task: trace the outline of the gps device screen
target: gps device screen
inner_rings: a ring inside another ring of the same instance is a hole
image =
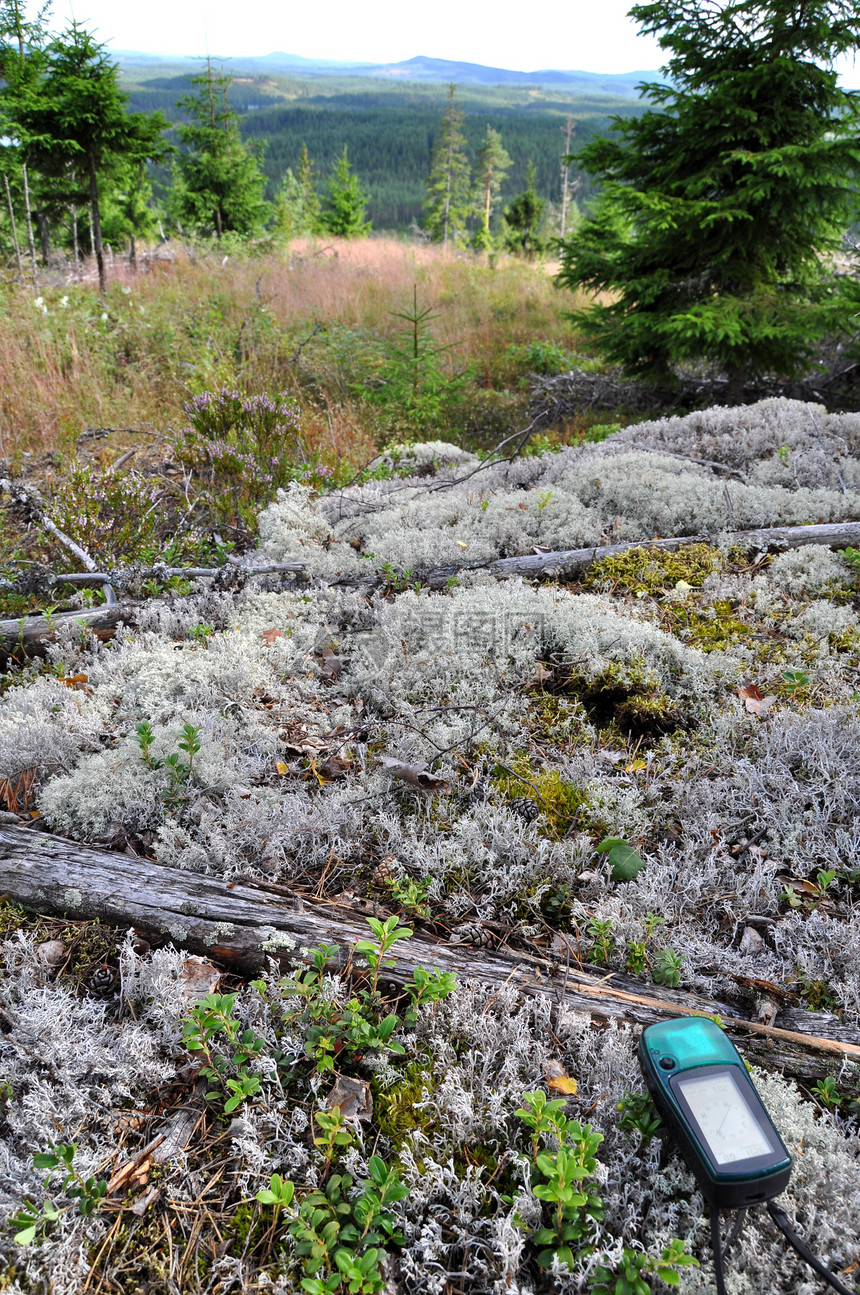
[[[722,1166],[767,1155],[772,1151],[772,1146],[757,1123],[731,1072],[699,1075],[689,1074],[677,1078],[674,1085],[686,1101],[706,1140],[708,1148],[716,1164]]]

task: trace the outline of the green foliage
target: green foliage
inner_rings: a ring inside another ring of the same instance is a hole
[[[408,877],[402,880],[397,878],[389,878],[385,883],[389,890],[393,901],[398,905],[401,912],[406,911],[411,917],[420,918],[427,918],[430,914],[427,899],[431,882],[428,877],[420,881]]]
[[[611,867],[612,881],[626,881],[634,879],[645,866],[645,862],[634,848],[627,842],[620,838],[614,837],[607,837],[594,848],[599,853],[608,853]]]
[[[346,145],[334,164],[324,196],[319,221],[320,227],[330,234],[347,238],[362,236],[370,230],[370,222],[366,220],[367,197],[357,176],[352,173]]]
[[[812,1090],[821,1102],[828,1110],[836,1109],[841,1105],[842,1097],[832,1076],[828,1075],[822,1080],[817,1080]]]
[[[105,46],[100,44],[75,20],[32,62],[27,77],[12,85],[5,105],[24,160],[38,170],[51,189],[55,204],[66,207],[89,204],[102,292],[107,287],[102,244],[99,184],[107,179],[133,191],[141,184],[145,164],[163,157],[167,149],[161,135],[168,123],[161,113],[128,113],[126,96],[119,87],[119,65],[111,61]],[[129,198],[125,215],[133,220],[140,208]]]
[[[220,238],[229,231],[247,237],[259,232],[268,217],[270,209],[263,196],[265,183],[256,152],[242,141],[237,115],[228,104],[228,92],[232,82],[232,74],[216,73],[208,58],[205,73],[191,78],[192,86],[198,87],[197,93],[183,98],[178,103],[191,119],[177,127],[182,150],[177,159],[171,199],[177,219],[193,230]]]
[[[857,95],[840,87],[833,61],[860,41],[860,16],[851,5],[821,0],[790,9],[780,0],[736,0],[721,6],[688,5],[681,0],[659,0],[634,6],[630,14],[669,51],[666,82],[646,87],[652,106],[636,119],[614,119],[614,139],[593,139],[576,158],[603,189],[593,213],[563,245],[560,284],[610,295],[575,313],[574,319],[609,359],[633,373],[662,382],[671,381],[678,363],[715,363],[728,375],[728,399],[742,400],[745,380],[765,374],[794,375],[809,367],[814,342],[829,332],[846,331],[856,287],[849,276],[836,277],[827,263],[853,213],[860,162]]]
[[[472,373],[470,367],[455,373],[451,366],[451,346],[442,344],[436,339],[431,325],[439,318],[430,306],[418,307],[417,285],[413,285],[412,309],[392,312],[394,318],[405,321],[405,328],[386,341],[384,357],[371,382],[361,385],[358,391],[373,403],[390,412],[395,423],[409,429],[410,437],[445,425],[449,420]]]
[[[477,154],[475,173],[475,210],[480,222],[471,242],[477,250],[490,250],[495,241],[491,232],[491,221],[500,200],[500,190],[512,163],[511,159],[502,142],[502,135],[488,123],[485,135]]]
[[[184,404],[189,423],[176,447],[176,458],[197,475],[210,513],[220,522],[253,535],[260,510],[275,497],[277,490],[294,480],[320,486],[329,478],[330,470],[306,454],[301,441],[299,408],[286,394],[274,399],[264,395],[250,396],[226,387],[216,391],[203,391]]]
[[[633,1094],[626,1093],[617,1106],[621,1117],[619,1121],[620,1128],[626,1132],[637,1132],[640,1136],[643,1146],[649,1143],[662,1127],[662,1120],[649,1093],[645,1092]]]
[[[425,227],[433,239],[447,246],[449,242],[456,244],[463,240],[468,219],[473,205],[469,159],[465,150],[464,113],[455,104],[456,87],[451,83],[448,93],[448,102],[443,116],[442,129],[433,151],[425,201]]]
[[[323,1295],[343,1289],[368,1295],[380,1291],[384,1284],[380,1268],[383,1245],[402,1245],[404,1237],[397,1229],[395,1216],[389,1208],[409,1193],[395,1171],[375,1154],[368,1160],[368,1178],[356,1194],[350,1174],[334,1174],[327,1178],[324,1188],[312,1190],[295,1206],[293,1183],[272,1175],[269,1188],[260,1190],[256,1198],[259,1204],[273,1208],[273,1222],[277,1226],[282,1215],[286,1218],[303,1274],[301,1289],[311,1295]],[[323,1128],[337,1118],[318,1111],[314,1117]],[[348,1137],[335,1145],[345,1146],[352,1140]]]
[[[137,557],[152,544],[156,533],[156,502],[160,494],[152,483],[136,472],[121,473],[97,468],[92,464],[75,459],[52,488],[46,511],[47,517],[66,534],[77,538],[93,558],[109,564]]]
[[[615,938],[613,932],[613,924],[611,919],[601,919],[591,918],[586,927],[586,933],[592,944],[588,951],[586,961],[604,966],[609,965],[615,946]]]
[[[537,1261],[541,1267],[550,1267],[555,1260],[573,1267],[576,1257],[593,1251],[594,1222],[603,1218],[603,1206],[600,1197],[590,1190],[586,1180],[594,1173],[597,1163],[595,1153],[603,1138],[591,1128],[564,1116],[565,1099],[548,1100],[543,1091],[524,1093],[524,1106],[514,1112],[530,1131],[533,1171],[533,1194],[548,1206],[548,1224],[537,1229],[532,1238],[538,1250]],[[557,1150],[539,1150],[547,1135],[557,1143]]]
[[[538,194],[535,185],[535,171],[531,164],[528,172],[526,189],[515,197],[504,212],[502,222],[502,238],[506,250],[533,260],[547,250],[548,243],[540,231],[546,203]]]
[[[54,1170],[61,1169],[64,1174],[60,1189],[76,1202],[79,1213],[87,1218],[99,1209],[107,1193],[107,1182],[90,1177],[86,1179],[81,1178],[74,1166],[74,1158],[77,1148],[75,1144],[57,1144],[48,1152],[41,1152],[33,1155],[33,1163],[36,1168],[50,1170],[45,1179],[46,1187]],[[22,1246],[31,1244],[39,1237],[44,1237],[48,1229],[69,1207],[57,1207],[52,1200],[46,1199],[39,1207],[28,1200],[18,1214],[10,1218],[10,1225],[18,1230],[14,1235],[15,1242]]]
[[[233,993],[228,995],[208,994],[190,1012],[183,1025],[183,1042],[189,1051],[202,1051],[205,1063],[200,1070],[201,1076],[218,1084],[218,1088],[206,1093],[206,1101],[223,1102],[224,1113],[229,1114],[261,1088],[261,1078],[250,1073],[249,1066],[260,1057],[265,1041],[251,1030],[242,1031],[240,1021],[232,1015],[237,995]],[[220,1035],[228,1045],[231,1055],[224,1056],[215,1049]]]
[[[370,986],[359,990],[343,1004],[330,993],[326,984],[325,968],[338,950],[333,946],[322,946],[313,952],[313,966],[281,979],[277,990],[287,1005],[294,999],[295,1007],[286,1006],[283,1015],[285,1026],[302,1034],[306,1056],[314,1061],[318,1073],[335,1070],[335,1056],[341,1069],[348,1068],[369,1052],[384,1051],[395,1056],[404,1056],[405,1047],[395,1035],[401,1029],[415,1024],[417,1009],[425,1003],[440,1001],[452,993],[456,983],[453,974],[416,968],[411,982],[406,985],[411,1005],[404,1017],[387,1010],[377,990],[381,970],[396,965],[386,955],[399,940],[411,937],[412,929],[398,926],[398,917],[392,916],[383,922],[374,918],[366,919],[376,939],[358,941],[354,950],[366,957],[372,974]],[[264,982],[254,982],[261,993],[267,991]]]
[[[384,957],[398,940],[412,938],[413,932],[411,928],[398,926],[398,917],[393,915],[382,922],[375,918],[366,918],[367,923],[376,937],[376,941],[361,940],[356,943],[356,952],[365,954],[373,974],[371,992],[375,994],[380,971],[384,968],[395,966],[395,960]]]
[[[686,1253],[684,1242],[674,1237],[659,1257],[625,1247],[619,1264],[614,1269],[601,1264],[595,1268],[589,1279],[589,1289],[592,1295],[651,1295],[654,1288],[648,1278],[653,1276],[666,1285],[675,1286],[680,1285],[680,1275],[676,1269],[686,1266],[699,1266],[698,1260]]]
[[[135,727],[135,740],[140,748],[142,758],[149,768],[164,771],[168,779],[168,786],[163,798],[170,804],[179,804],[186,798],[188,786],[192,778],[194,758],[200,751],[199,729],[187,722],[183,726],[177,744],[177,750],[160,759],[152,754],[155,734],[149,721],[141,721]],[[180,759],[183,754],[187,756],[187,762]]]
[[[653,978],[656,983],[665,985],[671,988],[677,988],[680,983],[683,966],[683,956],[670,948],[665,948],[659,951],[656,963],[652,971]]]
[[[288,168],[278,189],[274,221],[274,230],[277,235],[287,240],[318,232],[320,227],[321,206],[316,190],[315,165],[308,154],[307,147],[303,143],[297,173]]]

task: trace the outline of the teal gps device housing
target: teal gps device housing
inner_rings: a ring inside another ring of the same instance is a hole
[[[789,1183],[792,1161],[752,1082],[742,1058],[724,1032],[715,1023],[704,1017],[679,1018],[647,1027],[639,1038],[639,1059],[647,1087],[664,1122],[674,1136],[706,1199],[716,1208],[738,1208],[760,1203],[780,1194]]]

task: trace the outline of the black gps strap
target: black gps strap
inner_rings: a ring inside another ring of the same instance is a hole
[[[770,1199],[767,1203],[767,1208],[772,1218],[797,1254],[826,1282],[841,1295],[857,1295],[857,1288],[850,1289],[840,1282],[821,1261],[812,1254],[804,1243],[793,1231],[784,1211]]]

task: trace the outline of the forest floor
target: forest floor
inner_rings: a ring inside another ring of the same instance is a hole
[[[403,991],[385,978],[387,948],[418,932],[444,950],[495,951],[654,996],[683,990],[736,1016],[834,1039],[860,1039],[859,817],[860,553],[811,545],[774,552],[728,544],[727,531],[860,520],[860,417],[784,398],[627,424],[624,410],[593,412],[487,455],[489,447],[528,427],[529,375],[600,365],[578,353],[561,298],[540,266],[484,263],[377,239],[229,265],[185,253],[113,284],[105,302],[89,285],[20,290],[0,326],[2,474],[21,492],[6,510],[0,546],[2,616],[94,608],[102,590],[53,582],[52,572],[83,573],[56,530],[83,547],[129,608],[127,622],[105,640],[65,619],[34,656],[8,641],[0,691],[0,823],[134,857],[145,890],[147,860],[231,885],[265,882],[313,913],[333,905],[370,918],[365,946],[323,949],[294,962],[274,929],[256,980],[183,950],[183,929],[160,942],[74,914],[50,916],[0,904],[0,1290],[14,1292],[240,1292],[658,1292],[676,1277],[687,1295],[715,1290],[702,1197],[643,1094],[634,1028],[552,999],[425,969]],[[860,1272],[860,1073],[855,1062],[826,1052],[813,1072],[792,1072],[760,1048],[752,1074],[795,1162],[785,1206],[810,1244],[850,1284]],[[729,1258],[731,1295],[815,1290],[763,1210],[751,1212]],[[494,559],[610,543],[633,546],[577,572],[504,580],[486,568]],[[168,576],[156,563],[234,568],[230,578]],[[710,537],[672,554],[647,549],[647,541],[684,534]],[[249,577],[243,567],[281,562],[295,569]],[[434,586],[425,572],[446,562],[458,570]]]

